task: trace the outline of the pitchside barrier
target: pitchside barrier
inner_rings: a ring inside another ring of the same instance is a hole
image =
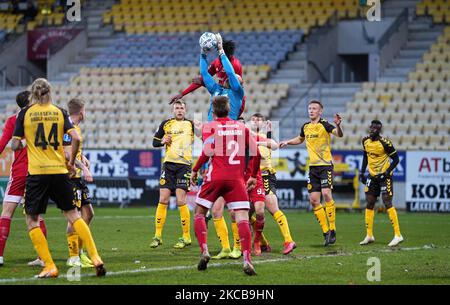
[[[158,190],[162,156],[161,150],[86,150],[85,153],[91,163],[91,170],[94,177],[94,182],[88,184],[94,204],[122,207],[137,205],[154,205],[158,203],[159,190]],[[394,203],[398,208],[413,212],[450,212],[450,151],[399,151],[400,161],[394,173]],[[309,162],[307,153],[305,149],[282,149],[274,153],[272,162],[277,174],[277,192],[280,208],[285,209],[310,209],[307,185]],[[363,156],[362,151],[337,150],[333,153],[334,173],[334,184],[333,195],[338,208],[349,210],[364,209],[364,186],[359,182],[358,171],[361,166]],[[0,157],[0,197],[3,198],[7,184],[12,158],[12,153],[8,148]],[[188,204],[192,208],[195,204],[197,188],[192,188],[187,197]]]

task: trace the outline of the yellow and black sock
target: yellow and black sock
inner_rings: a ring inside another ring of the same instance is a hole
[[[329,224],[330,231],[331,230],[336,230],[335,220],[336,216],[335,204],[334,200],[329,201],[331,202],[326,202],[326,212]]]
[[[233,220],[231,224],[232,228],[233,238],[234,242],[233,249],[237,249],[241,250],[240,238],[239,237],[238,226],[236,222],[234,221]]]
[[[95,264],[100,263],[101,259],[98,254],[95,243],[92,236],[90,229],[82,218],[77,219],[72,225],[76,232],[80,237],[83,241],[83,243],[85,246],[90,257],[94,263]]]
[[[291,236],[287,219],[283,212],[280,210],[276,211],[273,216],[274,219],[277,223],[279,227],[284,238],[285,242],[291,242],[293,241]]]
[[[366,209],[365,211],[365,215],[366,233],[367,236],[373,237],[373,232],[374,214],[374,210],[372,209]]]
[[[223,249],[230,249],[230,245],[227,226],[223,216],[221,218],[215,219],[214,220],[214,224],[216,231],[218,237],[220,242]]]
[[[397,213],[395,207],[392,206],[391,208],[387,209],[387,210],[389,217],[390,220],[393,227],[395,236],[401,236],[401,235],[398,218]]]
[[[155,217],[155,236],[159,237],[160,238],[162,237],[162,233],[164,225],[166,220],[167,212],[168,205],[162,204],[163,203],[158,203],[158,204]]]
[[[79,256],[79,237],[77,233],[73,232],[74,233],[67,233],[67,238],[69,253],[69,257]]]
[[[185,205],[179,206],[179,209],[180,217],[182,228],[183,237],[185,240],[189,240],[191,239],[190,234],[190,212],[187,204],[183,204]]]
[[[40,227],[35,227],[29,231],[29,235],[31,240],[38,255],[44,262],[45,263],[45,267],[48,267],[54,265],[54,262],[51,255],[49,250],[47,241]]]
[[[313,210],[317,220],[321,226],[323,233],[327,233],[329,230],[329,228],[327,223],[326,214],[324,209],[320,203],[319,205],[314,208],[314,210]]]

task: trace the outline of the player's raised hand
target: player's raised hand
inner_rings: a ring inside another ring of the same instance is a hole
[[[192,171],[190,179],[190,184],[193,186],[197,185],[198,177],[198,172]]]
[[[251,191],[254,187],[255,188],[257,182],[256,178],[252,177],[251,177],[247,180],[246,185],[246,187],[247,191]]]
[[[334,123],[338,126],[340,125],[342,121],[342,117],[338,114],[336,113],[334,116],[334,120],[333,118]]]
[[[184,96],[180,93],[181,94],[178,94],[172,97],[169,103],[171,105],[175,102],[183,97]]]

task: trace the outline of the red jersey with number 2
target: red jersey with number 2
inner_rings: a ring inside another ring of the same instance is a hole
[[[244,181],[244,173],[246,169],[246,148],[248,148],[248,152],[251,158],[255,158],[251,172],[255,178],[259,169],[260,157],[258,151],[257,144],[254,138],[250,136],[249,129],[243,123],[226,118],[219,118],[207,124],[203,128],[203,133],[204,147],[202,153],[193,170],[196,171],[211,157],[211,162],[204,178],[204,181],[227,180],[239,180]]]

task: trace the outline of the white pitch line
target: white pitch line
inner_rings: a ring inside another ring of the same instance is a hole
[[[263,264],[277,262],[298,260],[319,258],[340,257],[369,254],[378,253],[393,253],[403,251],[432,250],[450,248],[450,246],[443,246],[437,247],[433,245],[426,245],[419,247],[412,247],[387,249],[383,249],[368,251],[346,252],[338,253],[303,256],[279,258],[275,259],[257,260],[253,261],[253,264]],[[181,270],[196,269],[197,265],[185,265],[181,266],[175,266],[167,267],[131,269],[118,271],[108,271],[106,277],[128,274],[134,274],[167,271]],[[35,281],[40,279],[34,278],[14,278],[0,279],[0,284]],[[240,260],[238,261],[223,263],[212,263],[208,264],[208,267],[220,267],[232,265],[239,265],[243,263]],[[94,274],[81,274],[81,277],[94,277]],[[66,274],[58,277],[61,278],[67,278]]]
[[[94,216],[94,220],[107,220],[114,219],[112,220],[119,219],[144,219],[153,218],[156,216],[152,215],[130,215],[128,216]],[[45,217],[44,215],[44,220],[47,221],[60,220],[64,220],[64,216],[54,217]],[[15,221],[24,221],[24,219],[22,218],[16,217],[11,220]]]

